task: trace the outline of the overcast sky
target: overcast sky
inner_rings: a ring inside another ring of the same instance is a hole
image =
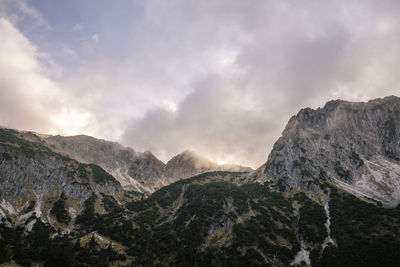
[[[339,0],[335,1],[199,0],[166,1],[100,0],[0,0],[0,125],[45,133],[68,135],[83,133],[119,142],[140,151],[150,150],[164,161],[186,149],[191,149],[217,162],[236,163],[257,167],[265,162],[274,142],[280,135],[287,121],[303,107],[317,108],[332,99],[363,101],[389,95],[400,95],[400,1]]]

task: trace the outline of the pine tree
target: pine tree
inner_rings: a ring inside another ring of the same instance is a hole
[[[80,240],[80,238],[78,238],[76,242],[74,247],[74,251],[79,251],[81,247]]]
[[[96,242],[94,234],[93,234],[90,241],[89,240],[88,246],[91,252],[94,252],[95,251],[97,246],[98,246],[97,242]]]

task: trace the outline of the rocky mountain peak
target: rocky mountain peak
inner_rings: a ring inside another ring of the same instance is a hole
[[[216,164],[198,155],[194,152],[189,150],[185,150],[185,151],[175,156],[168,161],[166,165],[166,177],[173,177],[177,180],[190,177],[204,172],[217,170]]]
[[[167,163],[167,165],[170,164],[176,164],[177,162],[181,162],[187,164],[192,164],[197,166],[198,167],[203,167],[201,166],[216,164],[211,161],[199,155],[195,152],[191,150],[186,150],[181,153],[171,158]]]
[[[174,177],[175,180],[180,179],[186,178],[200,174],[205,172],[218,171],[248,172],[253,170],[251,168],[238,165],[219,165],[201,156],[195,152],[191,150],[185,150],[185,151],[175,156],[167,162],[166,167],[166,173],[167,177]]]
[[[194,151],[192,150],[187,149],[185,150],[181,153],[176,156],[183,156],[197,158],[201,158],[201,156]]]
[[[315,190],[315,181],[324,180],[331,180],[360,195],[376,199],[389,205],[397,204],[400,200],[400,168],[399,164],[400,156],[400,98],[393,96],[363,102],[351,102],[340,100],[336,100],[326,103],[324,107],[314,110],[310,108],[303,109],[296,115],[291,118],[282,135],[275,144],[266,164],[265,174],[277,182],[283,183],[289,188],[296,188],[300,187]]]

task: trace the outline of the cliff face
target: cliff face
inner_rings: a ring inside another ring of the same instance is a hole
[[[358,195],[376,199],[388,205],[396,205],[400,200],[400,97],[386,97],[386,98],[373,100],[365,103],[355,103],[338,100],[329,102],[322,108],[315,110],[309,108],[303,109],[296,115],[292,117],[279,139],[275,144],[266,164],[264,174],[275,182],[290,188],[303,188],[316,192],[318,182],[322,180],[331,180],[346,190]]]
[[[136,151],[131,148],[123,146],[115,142],[106,141],[83,135],[66,137],[62,136],[48,136],[44,138],[45,143],[50,149],[68,156],[80,162],[96,164],[100,166],[119,181],[125,190],[132,190],[148,194],[163,186],[165,182],[165,178],[163,173],[165,168],[164,163],[159,160],[149,152],[141,153]]]
[[[23,223],[32,216],[47,222],[51,222],[50,210],[63,193],[69,204],[62,207],[67,217],[74,217],[82,208],[82,203],[92,195],[106,195],[113,196],[122,190],[121,184],[99,166],[92,164],[84,164],[63,155],[56,153],[48,148],[41,139],[31,133],[23,133],[8,129],[0,129],[0,194],[2,214],[14,219],[13,223]]]

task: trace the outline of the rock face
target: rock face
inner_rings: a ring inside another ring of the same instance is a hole
[[[103,194],[113,196],[122,190],[120,183],[114,178],[97,165],[91,164],[84,164],[50,150],[40,138],[30,133],[25,133],[3,128],[0,131],[0,196],[1,202],[0,207],[10,216],[19,216],[16,220],[21,222],[29,217],[34,211],[36,217],[40,218],[44,221],[49,221],[48,213],[51,207],[61,194],[63,194],[76,204],[75,210],[82,208],[81,203],[92,195],[99,195]]]
[[[61,136],[46,136],[43,138],[48,147],[55,151],[66,155],[78,161],[86,163],[93,163],[100,166],[118,180],[125,190],[131,190],[140,192],[145,194],[149,194],[162,187],[180,179],[188,178],[205,172],[214,171],[241,171],[245,172],[253,170],[251,168],[234,165],[218,165],[202,157],[191,151],[186,151],[174,157],[166,164],[161,161],[150,152],[138,152],[128,147],[124,147],[117,143],[98,139],[88,136],[80,135],[67,137]]]
[[[130,148],[126,148],[117,143],[98,139],[86,135],[70,136],[65,136],[67,137],[56,135],[58,136],[47,136],[43,139],[49,147],[53,150],[67,155],[81,162],[102,164],[106,169],[111,168],[115,169],[119,167],[123,167],[138,157],[141,154]]]
[[[185,152],[173,158],[169,163],[165,164],[154,156],[151,152],[137,152],[130,148],[124,147],[117,143],[98,139],[84,135],[68,137],[44,135],[31,132],[24,132],[0,127],[0,219],[7,218],[12,225],[25,225],[27,232],[31,230],[36,221],[41,221],[47,223],[65,233],[74,229],[83,222],[87,214],[81,212],[87,209],[87,203],[91,203],[91,210],[97,214],[104,214],[110,211],[110,207],[116,207],[134,199],[142,198],[144,193],[148,195],[158,189],[175,181],[209,171],[226,170],[250,170],[239,166],[220,166],[204,159],[192,152]]]
[[[315,190],[319,180],[330,180],[351,193],[380,201],[389,206],[397,205],[400,201],[400,98],[392,96],[363,103],[355,103],[338,100],[329,102],[322,108],[315,110],[309,108],[303,109],[295,116],[291,118],[280,138],[275,144],[266,164],[264,174],[279,184],[291,188],[304,188],[311,191]]]
[[[83,162],[88,164],[92,163],[100,166],[119,181],[125,190],[131,190],[143,193],[150,193],[166,184],[164,173],[165,165],[153,155],[149,152],[140,153],[128,147],[124,147],[117,143],[98,139],[88,136],[82,135],[65,137],[63,136],[48,136],[43,139],[50,149],[66,155],[80,162]]]

